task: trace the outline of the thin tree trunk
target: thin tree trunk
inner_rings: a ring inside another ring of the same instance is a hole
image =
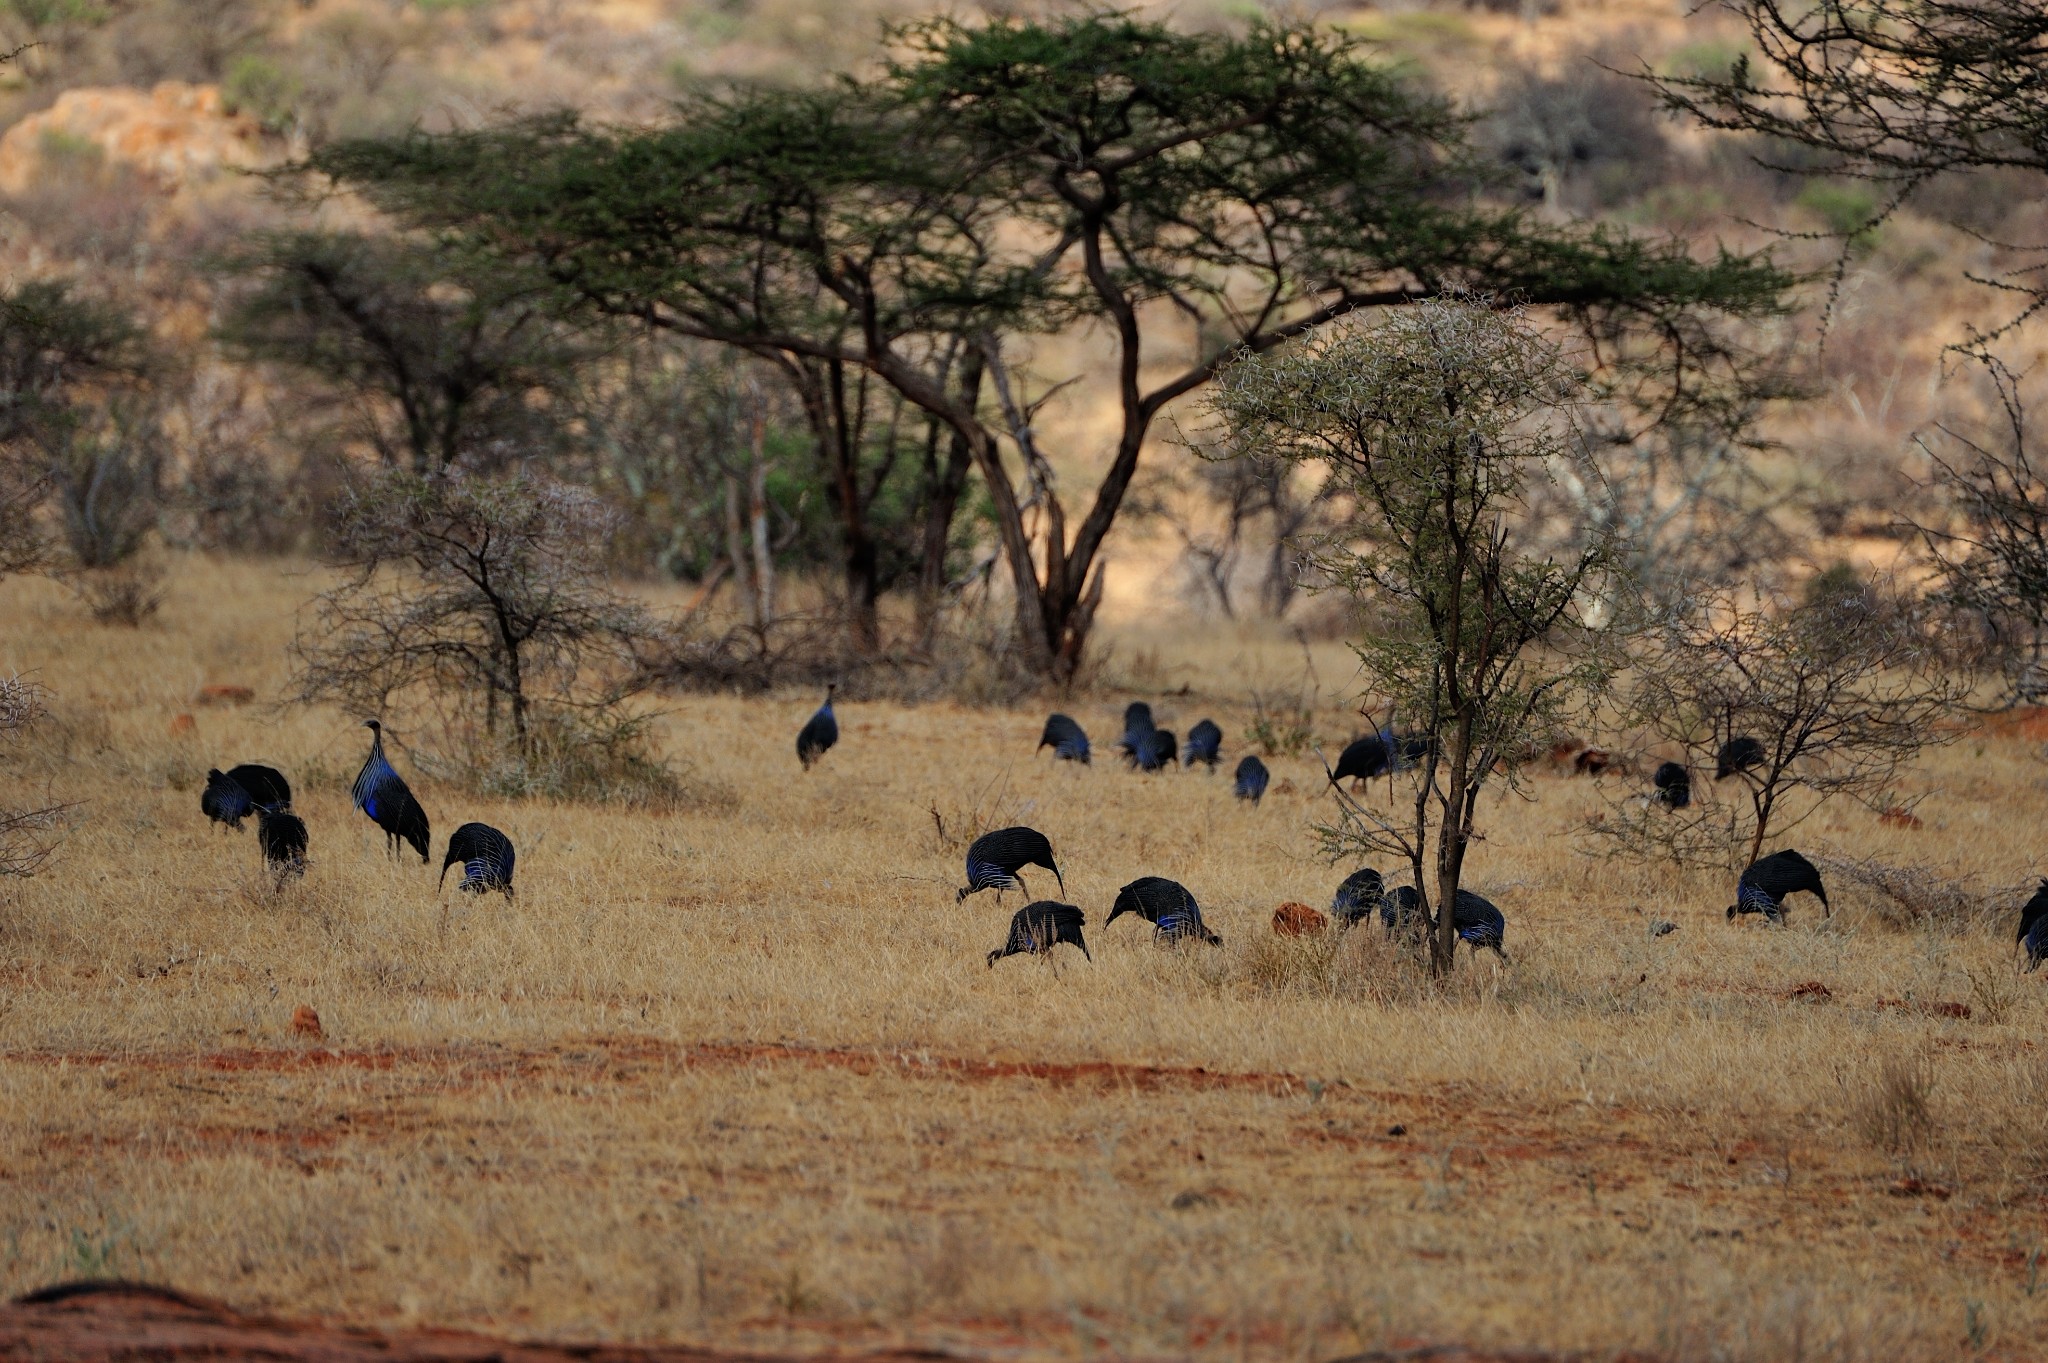
[[[750,622],[758,631],[764,624],[758,613],[758,599],[749,580],[747,537],[742,516],[740,481],[737,474],[728,471],[725,475],[726,531],[728,556],[731,563],[736,591],[744,604]]]
[[[775,619],[775,573],[768,524],[766,482],[768,469],[765,453],[765,413],[757,411],[753,422],[752,463],[749,472],[749,514],[754,562],[754,581],[757,623],[764,631]]]

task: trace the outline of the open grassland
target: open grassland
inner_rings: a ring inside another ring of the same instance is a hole
[[[1279,944],[1267,924],[1282,899],[1325,905],[1340,874],[1314,858],[1312,758],[1274,758],[1277,792],[1255,811],[1233,801],[1223,774],[1128,775],[1109,753],[1124,690],[1062,700],[1097,740],[1093,770],[1031,755],[1045,710],[845,702],[843,743],[806,777],[791,745],[816,696],[677,698],[662,725],[696,796],[673,814],[485,801],[417,780],[436,829],[435,867],[386,861],[382,838],[347,802],[366,736],[349,715],[277,707],[293,610],[314,582],[273,567],[182,560],[161,622],[136,632],[96,626],[47,583],[0,585],[0,661],[51,688],[53,717],[4,763],[9,787],[81,802],[62,850],[39,879],[0,886],[0,1291],[90,1274],[147,1277],[259,1309],[514,1332],[799,1347],[908,1342],[1033,1357],[1101,1354],[1304,1359],[1414,1338],[1651,1351],[1676,1359],[2047,1357],[2048,975],[2015,976],[2007,914],[1955,931],[1895,927],[1868,893],[1840,884],[1832,921],[1798,900],[1789,929],[1725,923],[1723,879],[1616,869],[1586,857],[1573,831],[1601,802],[1592,782],[1545,775],[1492,804],[1472,883],[1506,909],[1513,967],[1483,961],[1432,992],[1374,939]],[[1953,868],[2008,887],[2033,876],[2048,797],[2038,736],[1970,737],[1929,760],[1922,829],[1888,829],[1853,807],[1824,815],[1795,838],[1805,850]],[[1169,728],[1213,714],[1241,753],[1251,686],[1288,684],[1301,655],[1284,637],[1123,633],[1107,674],[1141,681]],[[1019,899],[955,901],[962,831],[1019,820],[1050,834],[1095,954],[983,965]],[[292,775],[313,840],[307,881],[272,897],[250,833],[216,833],[196,809],[207,766],[273,760]],[[1146,872],[1184,880],[1227,940],[1222,950],[1162,951],[1128,920],[1101,926],[1117,885]],[[470,817],[506,828],[521,853],[515,903],[433,891],[446,833]],[[195,708],[194,691],[214,682],[254,687],[252,707]],[[1317,646],[1327,696],[1349,675],[1339,646]],[[317,1008],[325,1036],[294,1033],[297,1006]],[[1327,740],[1352,723],[1333,705],[1320,720]]]

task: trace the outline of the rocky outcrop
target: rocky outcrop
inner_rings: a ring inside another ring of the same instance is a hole
[[[218,87],[164,81],[148,91],[125,87],[82,88],[65,91],[49,108],[26,116],[0,136],[0,191],[17,194],[32,184],[53,154],[90,145],[103,159],[142,171],[167,188],[213,177],[225,169],[258,166],[274,158],[255,120],[226,111]]]

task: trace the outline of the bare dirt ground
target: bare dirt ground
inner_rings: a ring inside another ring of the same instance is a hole
[[[1449,1344],[1602,1360],[2047,1358],[2048,976],[2015,973],[2007,897],[2039,870],[2032,844],[2048,813],[2038,735],[2021,724],[1941,749],[1915,778],[1920,827],[1887,827],[1859,807],[1823,811],[1789,845],[1967,874],[1987,889],[1982,917],[1916,925],[1861,887],[1837,885],[1832,919],[1799,905],[1785,930],[1726,923],[1727,878],[1624,869],[1589,857],[1577,830],[1627,785],[1545,774],[1494,803],[1473,882],[1507,911],[1512,967],[1481,961],[1433,989],[1371,934],[1283,941],[1269,927],[1280,901],[1325,904],[1342,873],[1315,858],[1313,757],[1274,757],[1276,792],[1256,811],[1230,799],[1225,776],[1127,774],[1107,752],[1124,699],[1145,694],[1176,728],[1212,713],[1241,753],[1251,692],[1296,684],[1300,648],[1254,631],[1119,633],[1105,690],[1067,700],[1103,753],[1091,770],[1030,755],[1044,711],[844,702],[842,745],[806,777],[791,746],[816,697],[683,697],[664,722],[667,748],[690,765],[693,799],[667,814],[484,800],[416,778],[438,836],[471,817],[505,827],[521,851],[517,901],[434,894],[433,867],[396,863],[346,799],[364,732],[347,716],[274,707],[300,575],[189,559],[161,625],[109,630],[45,583],[0,585],[1,660],[51,687],[50,727],[3,760],[14,785],[80,803],[58,858],[0,899],[0,1292],[90,1277],[162,1282],[260,1317],[362,1328],[264,1356],[351,1357],[346,1348],[453,1348],[643,1346],[763,1356],[940,1353],[996,1358],[1318,1359]],[[966,831],[1021,820],[1050,834],[1095,955],[983,964],[1019,901],[953,903]],[[270,759],[291,773],[314,844],[307,881],[272,894],[250,835],[211,830],[196,807],[207,765]],[[118,1341],[180,1311],[127,1298],[9,1307],[0,1335],[14,1356],[72,1356],[36,1330]],[[1140,926],[1103,924],[1118,884],[1147,872],[1187,882],[1226,941],[1220,950],[1159,950]],[[1341,647],[1315,646],[1326,738],[1347,736]],[[253,704],[196,704],[211,685],[249,686]],[[1900,1108],[1899,1076],[1922,1075],[1921,1110]],[[195,1340],[228,1320],[204,1307]]]

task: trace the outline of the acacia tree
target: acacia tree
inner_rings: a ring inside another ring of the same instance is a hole
[[[1941,723],[1967,696],[1971,680],[1953,666],[1943,639],[1924,609],[1897,589],[1841,581],[1825,574],[1804,600],[1795,602],[1715,588],[1687,594],[1643,630],[1625,691],[1625,711],[1650,734],[1684,751],[1695,774],[1692,805],[1682,812],[1637,802],[1602,819],[1591,830],[1624,855],[1708,866],[1746,865],[1760,855],[1768,841],[1800,825],[1837,797],[1847,797],[1880,812],[1910,806],[1897,784],[1922,749],[1949,740]],[[1712,781],[1721,747],[1736,738],[1754,738],[1762,754],[1754,765]]]
[[[1824,158],[1795,169],[1862,178],[1886,191],[1870,219],[1843,234],[1846,245],[1943,175],[1999,172],[2048,177],[2048,8],[2035,0],[1719,0],[1719,7],[1745,24],[1761,61],[1740,55],[1727,70],[1690,77],[1651,77],[1668,107],[1713,128],[1760,134],[1768,146],[1803,148]],[[2005,243],[2023,262],[2017,270],[1985,281],[2020,294],[2022,311],[1994,328],[1972,332],[1980,344],[2048,305],[2041,244],[2030,231],[2028,242]]]
[[[981,474],[1011,582],[1023,655],[1047,677],[1068,678],[1079,664],[1102,592],[1103,550],[1161,412],[1209,383],[1230,355],[1268,350],[1346,314],[1474,286],[1562,309],[1601,337],[1625,387],[1652,369],[1663,378],[1658,411],[1678,411],[1729,375],[1733,351],[1713,321],[1771,312],[1790,280],[1755,257],[1695,262],[1679,243],[1651,244],[1601,227],[1559,227],[1476,199],[1463,117],[1342,32],[1301,22],[1257,21],[1241,36],[1181,33],[1126,14],[1092,13],[1051,21],[926,22],[896,34],[899,58],[880,75],[821,92],[750,92],[688,105],[671,127],[600,129],[563,115],[489,130],[330,145],[308,165],[396,216],[544,274],[586,307],[803,364],[866,370],[936,422]],[[1049,391],[1018,366],[1030,338],[1087,328],[1109,342],[1117,423],[1092,494],[1070,507],[1035,415]]]
[[[1482,790],[1497,771],[1507,772],[1573,708],[1604,688],[1614,661],[1591,620],[1605,613],[1617,551],[1611,530],[1583,523],[1567,543],[1534,515],[1544,489],[1564,467],[1596,479],[1571,426],[1586,387],[1580,374],[1521,310],[1498,311],[1479,299],[1420,302],[1265,358],[1249,356],[1225,371],[1213,401],[1237,448],[1319,466],[1356,506],[1355,518],[1312,542],[1311,559],[1331,588],[1369,605],[1384,625],[1354,647],[1368,688],[1437,740],[1414,770],[1413,804],[1405,814],[1382,814],[1338,792],[1343,821],[1324,831],[1331,853],[1391,852],[1408,860],[1424,910],[1437,906],[1431,961],[1442,972],[1454,961],[1453,906],[1475,834]]]

